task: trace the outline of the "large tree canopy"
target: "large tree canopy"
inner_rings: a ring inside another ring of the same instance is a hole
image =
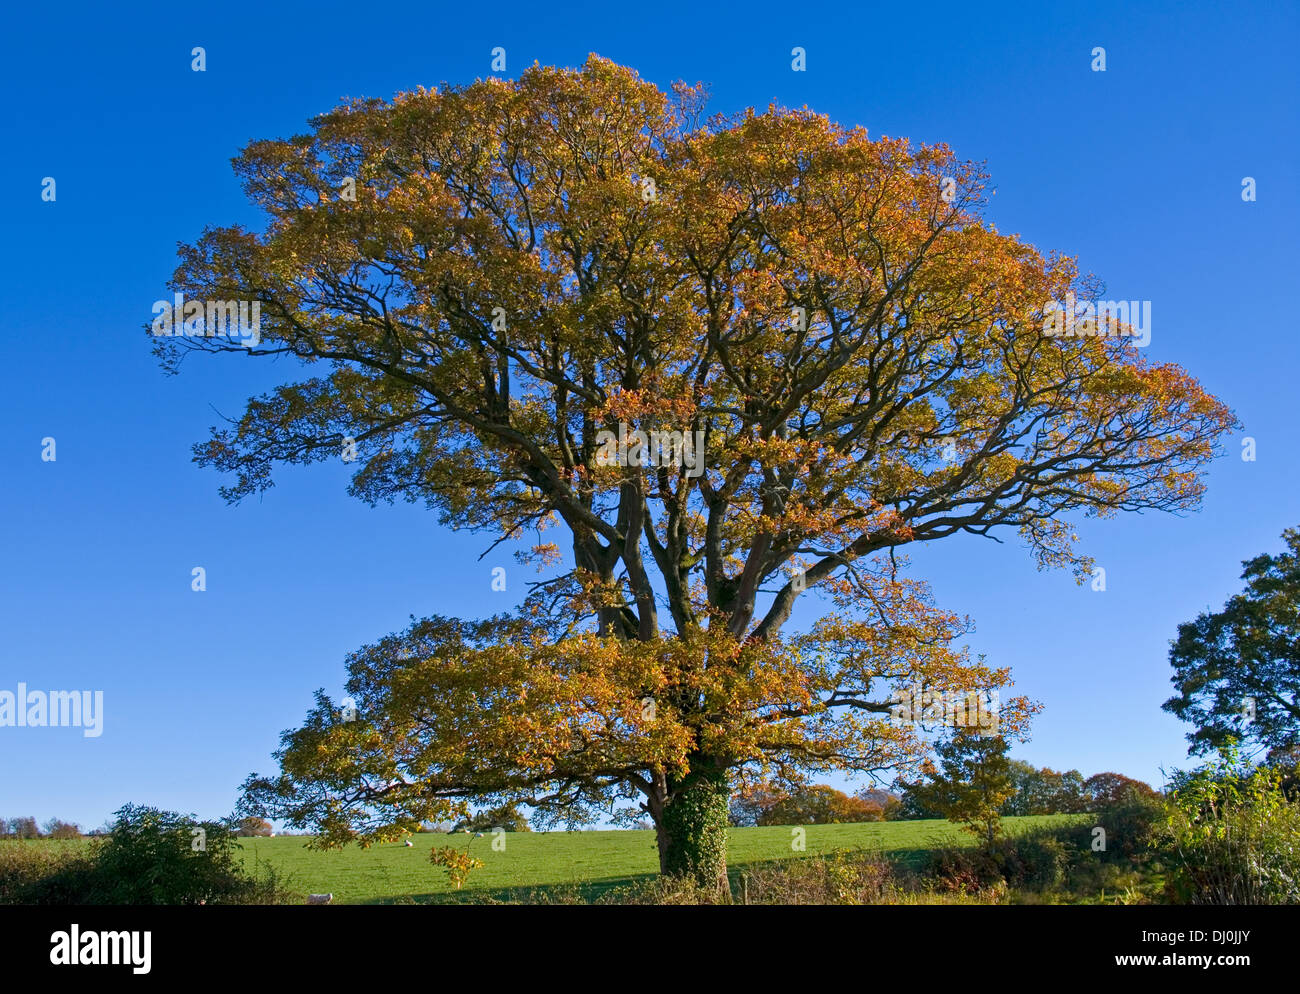
[[[984,174],[949,151],[843,128],[812,112],[776,109],[702,120],[700,87],[663,92],[627,69],[593,56],[580,71],[533,67],[519,78],[351,102],[314,120],[308,135],[252,143],[235,162],[249,196],[268,216],[265,232],[216,228],[182,251],[172,288],[195,300],[259,300],[261,340],[251,346],[212,336],[159,336],[158,350],[171,368],[193,350],[296,357],[317,374],[258,398],[196,451],[199,462],[233,474],[231,501],[270,488],[275,464],[334,459],[354,441],[358,458],[351,492],[366,501],[425,501],[448,525],[486,530],[501,540],[554,528],[564,538],[532,547],[545,570],[520,615],[470,623],[434,617],[360,651],[348,662],[360,720],[343,723],[327,698],[284,744],[281,776],[251,781],[249,797],[334,839],[402,830],[460,798],[515,799],[571,812],[635,794],[658,826],[662,867],[717,879],[728,780],[756,765],[789,777],[819,769],[879,770],[916,760],[924,743],[887,719],[891,686],[921,680],[937,690],[989,690],[1008,678],[952,646],[965,627],[899,574],[895,550],[911,542],[1016,529],[1042,564],[1084,567],[1066,516],[1194,507],[1202,492],[1201,472],[1233,417],[1177,366],[1146,362],[1127,336],[1044,336],[1046,302],[1095,290],[1068,259],[1047,256],[985,222]],[[702,433],[702,460],[602,459],[621,424],[630,431]],[[821,591],[821,618],[801,634],[785,630],[797,597]],[[1004,733],[1020,728],[1029,706],[1021,699],[1003,705]]]
[[[1204,755],[1221,750],[1235,740],[1264,746],[1281,755],[1300,746],[1300,529],[1287,529],[1282,535],[1287,549],[1278,555],[1262,554],[1243,563],[1244,591],[1230,598],[1221,611],[1204,612],[1193,621],[1180,625],[1169,655],[1177,693],[1164,704],[1164,709],[1195,726],[1187,735],[1191,755]]]

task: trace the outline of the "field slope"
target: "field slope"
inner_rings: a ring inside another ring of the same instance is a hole
[[[326,852],[306,849],[304,837],[241,839],[246,868],[269,865],[288,876],[289,886],[302,893],[334,893],[336,903],[434,902],[500,896],[515,888],[551,888],[578,885],[586,897],[655,874],[658,866],[653,831],[558,831],[543,833],[506,833],[504,851],[493,851],[493,836],[423,834],[412,836],[413,848],[399,843]],[[803,826],[807,854],[837,850],[876,850],[905,862],[914,862],[923,851],[937,846],[973,844],[971,836],[945,820]],[[729,864],[737,870],[751,863],[806,855],[791,848],[795,830],[787,826],[729,830]],[[473,872],[460,894],[453,890],[444,871],[427,860],[431,848],[452,844],[486,864]],[[1004,818],[1004,827],[1012,833],[1036,825],[1067,820],[1075,816]]]

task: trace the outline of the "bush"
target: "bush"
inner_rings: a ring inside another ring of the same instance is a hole
[[[1018,899],[1037,899],[1063,888],[1091,895],[1101,888],[1122,880],[1131,884],[1140,878],[1134,874],[1151,859],[1150,845],[1166,812],[1161,802],[1136,793],[1086,819],[1064,825],[1031,828],[995,840],[992,846],[979,849],[949,847],[930,850],[922,865],[922,875],[944,891],[972,895],[1002,886],[1020,891]],[[1097,824],[1106,829],[1107,849],[1093,850],[1093,829]]]
[[[1066,840],[1057,835],[1044,833],[1029,833],[1022,837],[1004,839],[996,855],[1001,865],[1002,877],[1010,887],[1040,891],[1056,889],[1064,883],[1075,852]]]
[[[949,846],[932,849],[926,853],[921,870],[922,876],[937,886],[941,890],[954,893],[974,894],[996,884],[1004,884],[1001,868],[992,852],[983,849]]]
[[[1137,790],[1121,793],[1116,801],[1094,812],[1096,824],[1105,829],[1106,851],[1139,863],[1146,861],[1152,854],[1152,848],[1167,813],[1166,804],[1160,796]]]
[[[233,855],[236,847],[234,831],[220,822],[198,822],[193,818],[148,807],[128,805],[117,811],[110,833],[96,845],[96,882],[94,903],[138,905],[178,905],[238,903],[254,888]]]
[[[87,903],[94,866],[90,853],[85,847],[56,844],[40,841],[15,841],[0,842],[0,905],[73,904]]]
[[[719,905],[729,903],[725,895],[720,894],[716,888],[705,887],[692,875],[664,875],[611,889],[599,897],[594,903],[602,905]]]
[[[1287,799],[1282,772],[1264,767],[1251,769],[1227,749],[1219,760],[1194,773],[1178,775],[1170,812],[1160,838],[1172,864],[1166,894],[1173,902],[1197,905],[1267,905],[1300,903],[1300,803]]]
[[[887,903],[901,889],[893,865],[877,853],[837,851],[830,854],[757,865],[743,873],[739,899],[748,904],[779,905],[860,905]]]
[[[693,877],[663,876],[612,889],[597,899],[597,904],[642,905],[746,904],[755,905],[855,905],[895,903],[906,894],[896,867],[878,853],[841,850],[829,854],[761,863],[732,871],[731,894],[719,894],[715,889],[701,886]]]
[[[285,904],[296,898],[272,869],[266,868],[259,877],[247,874],[234,856],[237,845],[233,831],[219,822],[201,822],[170,812],[131,805],[120,808],[108,833],[84,846],[49,841],[0,843],[0,903],[16,904],[167,905],[219,904]]]

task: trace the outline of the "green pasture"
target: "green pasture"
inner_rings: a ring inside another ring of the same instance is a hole
[[[240,840],[246,868],[270,865],[287,876],[290,887],[302,893],[334,893],[336,903],[432,902],[504,896],[511,890],[577,885],[589,895],[657,873],[658,862],[653,831],[554,831],[504,834],[504,849],[493,850],[493,836],[422,834],[412,836],[413,847],[391,842],[365,850],[352,846],[334,852],[306,849],[307,839],[300,837],[248,838]],[[943,845],[972,845],[970,834],[943,819],[869,823],[803,826],[805,851],[794,850],[795,830],[790,827],[729,829],[729,864],[735,871],[753,863],[841,849],[879,851],[906,863],[916,860],[924,850]],[[459,894],[452,888],[443,869],[428,862],[431,848],[450,844],[467,851],[486,865],[474,871]],[[1074,815],[1003,818],[1004,829],[1012,833],[1038,825],[1069,821]]]

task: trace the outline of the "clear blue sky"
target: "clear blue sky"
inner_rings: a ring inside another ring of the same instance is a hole
[[[1300,17],[1293,2],[1226,10],[1216,3],[1003,5],[993,14],[973,4],[540,4],[208,4],[209,9],[54,3],[7,11],[0,56],[7,106],[0,163],[3,362],[0,513],[4,523],[0,688],[103,689],[104,735],[90,740],[73,729],[0,729],[0,814],[66,817],[94,827],[127,800],[215,816],[228,812],[247,773],[268,771],[279,731],[300,721],[317,686],[339,693],[345,653],[430,612],[476,616],[502,609],[523,584],[515,568],[506,594],[490,592],[491,566],[512,564],[503,553],[478,562],[485,538],[448,532],[417,507],[371,509],[347,497],[344,465],[283,472],[267,497],[229,508],[217,497],[218,475],[192,467],[189,448],[221,414],[298,370],[234,356],[196,363],[174,379],[158,372],[141,329],[173,268],[175,243],[194,239],[205,224],[254,223],[228,162],[250,138],[290,135],[344,96],[376,95],[488,74],[492,47],[505,46],[510,77],[532,62],[577,66],[592,51],[632,66],[652,82],[708,81],[716,110],[803,104],[875,134],[948,142],[964,157],[986,160],[997,189],[990,215],[1000,230],[1076,256],[1118,296],[1153,301],[1152,356],[1181,363],[1236,411],[1259,448],[1255,463],[1240,460],[1238,435],[1212,470],[1203,510],[1186,518],[1151,515],[1084,524],[1085,547],[1108,572],[1103,594],[1058,573],[1039,573],[1015,540],[954,539],[911,553],[942,605],[974,617],[973,648],[1014,669],[1018,689],[1047,705],[1018,756],[1040,765],[1160,779],[1159,769],[1184,762],[1184,728],[1158,708],[1169,693],[1167,647],[1177,625],[1236,591],[1240,559],[1278,548],[1281,529],[1300,523],[1296,292]],[[208,591],[191,592],[190,569],[206,567]],[[40,461],[43,437],[57,438],[57,463]],[[790,71],[792,47],[807,49],[807,72]],[[1106,47],[1107,72],[1090,71],[1093,46]],[[192,47],[206,48],[207,72],[190,71]],[[1241,201],[1244,176],[1257,179],[1258,202]],[[44,176],[57,179],[57,201],[41,202]]]

